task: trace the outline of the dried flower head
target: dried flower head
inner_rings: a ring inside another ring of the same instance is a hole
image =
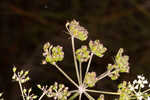
[[[75,20],[74,20],[70,22],[68,22],[66,23],[66,27],[68,30],[71,36],[72,36],[82,41],[86,40],[88,36],[88,31],[83,27],[78,24],[80,23]]]
[[[87,62],[90,57],[89,53],[90,55],[90,51],[87,50],[87,46],[82,46],[81,48],[76,50],[76,56],[79,62]]]
[[[89,43],[89,46],[93,54],[94,54],[100,57],[103,57],[103,55],[106,51],[108,49],[104,47],[103,44],[101,44],[99,40],[92,41],[92,39]]]

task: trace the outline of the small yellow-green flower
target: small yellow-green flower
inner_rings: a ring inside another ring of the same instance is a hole
[[[119,100],[130,100],[132,93],[132,92],[128,87],[128,85],[126,81],[122,81],[124,82],[118,85],[118,93],[120,93],[120,95]]]
[[[17,68],[15,67],[13,67],[13,73],[14,73],[12,77],[13,80],[18,81],[16,82],[24,83],[30,80],[29,76],[27,75],[29,75],[29,71],[27,70],[28,71],[21,70],[21,71],[16,73]]]
[[[88,61],[88,60],[90,56],[89,53],[90,55],[90,51],[86,50],[88,49],[87,46],[82,46],[81,48],[76,50],[76,54],[77,58],[80,62],[84,62]]]
[[[56,46],[52,47],[54,46],[49,44],[51,43],[47,42],[44,46],[43,48],[44,52],[43,55],[45,58],[45,60],[43,60],[43,64],[46,64],[48,62],[52,64],[57,63],[55,62],[62,61],[64,57],[64,55],[63,48],[60,46]]]
[[[88,37],[88,31],[83,27],[78,24],[80,23],[75,20],[74,20],[70,22],[68,22],[66,23],[66,27],[68,30],[71,36],[72,36],[82,41],[86,40]]]
[[[97,82],[96,73],[94,72],[88,72],[85,76],[85,78],[84,82],[88,87],[92,87],[95,86],[96,80]]]
[[[63,84],[59,84],[56,82],[55,81],[54,85],[48,86],[50,87],[46,86],[37,85],[39,89],[40,89],[44,92],[42,93],[46,93],[46,95],[50,98],[54,98],[54,100],[67,100],[67,96],[68,98],[70,96],[70,92],[67,90],[70,88],[64,86],[66,85]]]
[[[23,89],[23,92],[25,96],[26,100],[30,100],[37,99],[37,95],[31,93],[32,89],[30,88],[31,89],[26,90],[28,89]]]
[[[128,63],[129,57],[125,55],[124,56],[122,55],[124,50],[122,49],[124,48],[120,48],[115,58],[116,63],[118,66],[120,70],[120,72],[129,72],[129,61]]]
[[[92,40],[89,42],[89,46],[93,54],[94,54],[100,57],[104,57],[103,56],[106,51],[108,49],[104,47],[103,44],[101,44],[99,40],[92,41]]]
[[[113,72],[108,76],[111,77],[112,80],[115,80],[120,76],[119,73],[123,73],[124,72],[128,73],[129,71],[129,61],[128,63],[129,57],[125,55],[123,57],[123,50],[124,49],[120,48],[115,58],[115,64],[111,65],[113,64],[108,64],[107,69],[109,70],[113,70]]]

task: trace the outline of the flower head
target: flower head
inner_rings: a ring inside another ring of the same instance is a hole
[[[21,70],[20,72],[16,72],[17,68],[15,67],[13,67],[13,73],[14,73],[12,77],[12,79],[21,83],[24,83],[30,80],[29,76],[28,78],[29,71],[27,70],[28,71]]]
[[[147,85],[148,85],[148,81],[146,80],[144,76],[140,75],[137,76],[138,80],[134,80],[133,82],[128,82],[128,85],[127,82],[124,82],[119,85],[119,90],[118,91],[120,94],[120,98],[119,100],[127,100],[125,99],[121,99],[122,98],[127,98],[125,97],[134,98],[138,100],[148,100],[149,98],[149,94],[147,93],[148,91],[147,90],[143,91],[143,90],[146,84]],[[129,100],[131,99],[126,99]]]
[[[97,83],[96,73],[94,72],[89,72],[85,75],[85,79],[84,82],[88,87],[92,87],[95,86],[96,81]]]
[[[103,57],[103,55],[106,51],[108,49],[104,47],[103,44],[101,44],[99,40],[92,41],[92,39],[89,43],[89,46],[93,54],[94,54],[100,57]]]
[[[70,92],[68,91],[68,87],[64,87],[66,86],[63,84],[58,84],[56,81],[53,86],[52,84],[49,88],[48,86],[43,87],[45,86],[42,87],[41,85],[37,85],[39,89],[41,89],[45,94],[46,92],[46,94],[49,98],[53,97],[54,99],[54,100],[58,99],[56,100],[67,100],[67,97],[70,96]]]
[[[83,27],[78,24],[80,23],[75,20],[72,20],[74,21],[68,22],[66,23],[66,27],[68,30],[71,36],[72,36],[82,41],[86,40],[88,36],[86,35],[88,35],[88,31]]]
[[[64,57],[64,52],[62,50],[63,48],[62,47],[58,45],[59,46],[54,46],[54,48],[52,44],[51,46],[49,42],[47,42],[43,47],[44,52],[43,55],[45,58],[45,60],[43,60],[43,64],[46,64],[48,62],[52,64],[53,64],[59,61],[62,61]]]
[[[129,72],[129,61],[128,63],[129,57],[125,55],[124,56],[122,55],[124,50],[122,49],[124,48],[120,48],[115,58],[115,63],[116,61],[117,66],[120,70],[120,72]]]
[[[109,70],[115,70],[108,76],[111,77],[112,80],[116,80],[119,76],[119,73],[125,72],[128,73],[129,71],[129,61],[128,63],[129,57],[125,55],[123,57],[122,53],[123,55],[123,50],[124,49],[120,48],[115,58],[115,64],[111,65],[113,64],[108,64],[107,70],[108,69]]]
[[[80,62],[84,62],[88,61],[89,57],[90,57],[89,53],[91,52],[87,50],[87,46],[82,46],[81,48],[76,50],[76,54],[77,58]]]
[[[23,92],[26,98],[26,100],[30,100],[37,99],[37,95],[31,93],[32,89],[30,88],[31,89],[26,90],[28,89],[23,89]]]
[[[128,85],[126,81],[123,81],[123,83],[119,84],[118,87],[119,88],[118,91],[120,93],[120,97],[119,100],[130,100],[131,95],[132,93],[130,89],[129,90]]]

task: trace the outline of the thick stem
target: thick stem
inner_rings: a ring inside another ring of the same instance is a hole
[[[75,54],[75,50],[74,37],[73,36],[71,37],[72,43],[72,47],[74,60],[76,72],[77,77],[78,81],[78,83],[80,83],[79,76],[79,71],[77,63],[76,55]]]
[[[93,97],[86,92],[83,93],[87,96],[87,98],[90,100],[95,100]]]
[[[79,95],[79,100],[81,100],[82,94]]]
[[[67,100],[74,100],[79,94],[80,93],[76,93]]]
[[[79,86],[66,74],[57,64],[53,64],[65,77],[73,84],[78,88]]]
[[[103,91],[91,90],[87,89],[86,91],[88,92],[99,93],[112,95],[120,95],[120,93],[114,92],[109,92]]]

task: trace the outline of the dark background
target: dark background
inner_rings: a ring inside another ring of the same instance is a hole
[[[136,76],[142,74],[149,79],[150,63],[150,11],[150,0],[11,0],[9,1],[5,0],[1,0],[0,3],[0,69],[0,92],[4,92],[4,96],[5,100],[19,100],[20,94],[19,85],[11,80],[12,72],[12,68],[14,65],[19,69],[30,70],[30,74],[31,80],[27,83],[28,87],[33,86],[33,91],[38,94],[41,93],[37,90],[36,92],[36,84],[52,84],[56,81],[60,83],[64,83],[72,89],[75,87],[69,83],[56,69],[56,68],[50,65],[41,65],[42,57],[42,47],[44,43],[48,41],[55,45],[60,45],[64,47],[65,59],[61,62],[57,64],[63,69],[72,77],[76,80],[75,76],[74,65],[72,57],[71,43],[69,35],[65,34],[66,30],[65,27],[65,23],[74,19],[78,20],[82,26],[83,26],[87,29],[89,33],[89,37],[87,42],[83,42],[83,44],[88,44],[88,41],[98,39],[109,49],[103,58],[103,59],[94,56],[92,63],[91,71],[96,71],[98,75],[106,71],[106,67],[108,63],[113,63],[113,58],[117,52],[120,47],[125,48],[125,54],[130,55],[130,67],[131,69],[129,74],[121,74],[121,77],[116,81],[111,81],[110,78],[106,78],[97,83],[95,89],[105,90],[112,91],[116,91],[117,85],[124,80],[133,80]],[[80,47],[82,43],[78,40],[76,40],[76,48]],[[109,96],[106,95],[106,99],[110,100]],[[97,94],[93,94],[94,97],[99,95]]]

